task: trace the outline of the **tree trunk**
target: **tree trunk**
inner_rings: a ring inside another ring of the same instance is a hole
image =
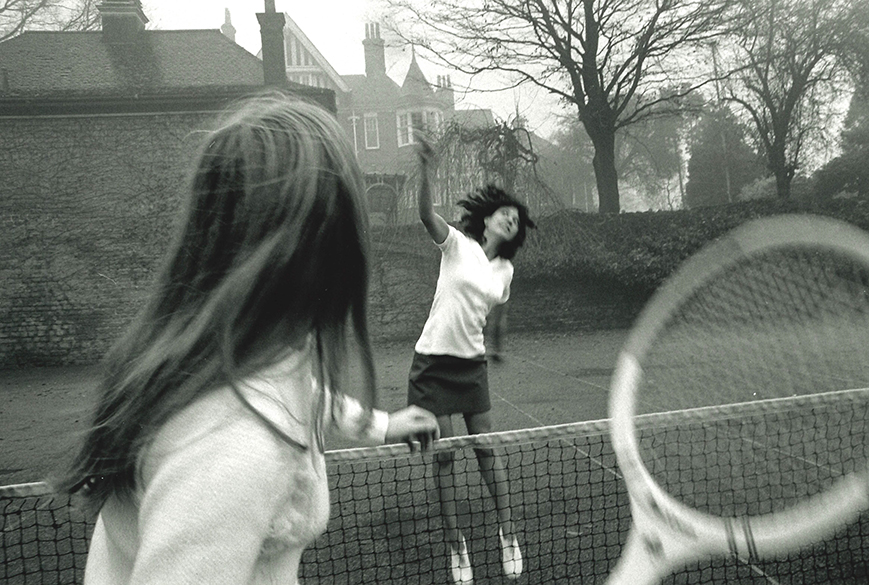
[[[791,190],[791,173],[786,169],[777,169],[775,173],[777,196],[781,199],[789,199]]]
[[[776,185],[777,197],[780,199],[789,199],[790,193],[791,181],[794,173],[790,169],[786,157],[784,144],[777,141],[772,146],[769,155],[769,168],[776,180]]]
[[[617,171],[615,165],[615,137],[613,132],[596,132],[597,136],[589,134],[595,149],[593,163],[599,199],[599,213],[620,213],[620,201]]]

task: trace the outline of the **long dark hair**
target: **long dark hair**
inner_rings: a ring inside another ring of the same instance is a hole
[[[322,392],[317,402],[316,445],[298,444],[252,407],[235,384],[255,372],[279,362],[288,352],[309,345],[315,348],[320,382],[341,393],[347,360],[348,329],[352,329],[364,372],[364,401],[374,404],[374,369],[367,327],[368,250],[366,213],[362,177],[351,147],[334,117],[318,106],[271,94],[248,100],[227,114],[218,128],[206,136],[196,159],[185,216],[156,279],[149,303],[107,356],[93,423],[67,473],[56,483],[60,491],[77,492],[82,488],[89,509],[98,509],[110,494],[132,494],[137,480],[137,456],[170,417],[204,394],[220,386],[232,386],[237,397],[283,439],[301,449],[323,448],[319,424],[326,412]]]
[[[460,220],[460,227],[469,236],[482,243],[485,226],[485,219],[493,214],[502,207],[513,207],[517,209],[519,217],[517,234],[512,240],[501,243],[497,251],[497,255],[508,260],[514,258],[517,251],[523,245],[526,238],[527,229],[537,227],[529,215],[528,207],[514,197],[495,185],[489,184],[484,187],[478,189],[457,203],[464,211]]]

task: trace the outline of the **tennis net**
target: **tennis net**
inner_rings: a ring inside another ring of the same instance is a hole
[[[512,516],[516,524],[525,565],[521,583],[601,583],[617,560],[631,523],[628,496],[621,481],[608,436],[608,421],[588,422],[441,440],[435,449],[455,452],[454,475],[459,525],[468,543],[476,583],[502,583],[497,514],[476,463],[475,449],[494,449],[505,462],[510,480]],[[332,585],[368,583],[412,585],[450,582],[431,453],[410,455],[406,446],[378,447],[327,452],[332,508],[328,530],[303,555],[300,577],[302,584]],[[53,497],[43,483],[0,488],[0,539],[0,584],[32,584],[82,583],[91,524],[62,497]],[[725,558],[697,563],[668,578],[668,583],[866,583],[869,578],[869,516],[865,515],[826,542],[771,561]],[[707,456],[717,448],[714,441],[698,450],[696,428],[738,424],[740,433],[767,432],[763,425],[751,422],[772,416],[781,417],[789,402],[779,400],[772,406],[738,406],[719,411],[709,410],[646,415],[638,425],[643,441],[680,441],[679,428],[690,428],[691,449],[662,449],[674,457]],[[840,401],[849,425],[864,424],[869,415],[869,400]],[[793,409],[800,422],[790,425],[806,442],[815,440],[809,421],[817,405]],[[848,442],[852,432],[844,426],[838,430],[843,442]],[[700,482],[701,490],[717,489],[708,482]],[[783,474],[775,489],[789,476]]]

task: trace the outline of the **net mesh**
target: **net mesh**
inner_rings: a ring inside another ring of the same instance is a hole
[[[503,583],[497,515],[477,465],[475,449],[494,449],[504,460],[509,474],[512,512],[524,559],[523,583],[602,583],[618,558],[631,523],[628,497],[617,470],[605,420],[444,440],[437,447],[455,452],[454,477],[459,526],[468,542],[476,583]],[[414,584],[449,583],[448,552],[444,544],[431,454],[409,455],[405,447],[333,451],[327,454],[332,507],[329,529],[303,555],[299,581],[305,584]],[[63,498],[53,498],[42,483],[0,489],[2,551],[0,555],[0,583],[20,584],[82,583],[88,538],[93,527]],[[666,579],[668,583],[865,583],[869,577],[869,516],[865,516],[827,541],[776,560],[750,563],[745,559],[721,558],[695,564]],[[715,419],[739,424],[747,418],[730,410],[715,418],[706,411],[645,416],[638,424],[643,440],[671,442],[668,458],[684,460],[714,452],[714,443],[698,447],[696,429],[699,421]],[[686,491],[702,491],[714,499],[715,483],[685,475],[680,478]],[[864,419],[869,411],[865,402],[847,400],[851,420]],[[783,474],[774,489],[798,490],[802,478]],[[840,440],[848,440],[849,432],[846,426],[839,428]],[[766,415],[756,404],[751,406],[754,417]],[[753,491],[752,498],[763,500],[763,489]],[[805,442],[814,441],[813,433],[805,432]],[[718,453],[710,456],[726,460],[726,454]]]
[[[83,583],[83,576],[89,537],[94,526],[70,505],[67,497],[53,497],[45,484],[27,484],[23,486],[11,486],[0,488],[0,577],[0,583],[15,585],[45,584],[51,585]]]

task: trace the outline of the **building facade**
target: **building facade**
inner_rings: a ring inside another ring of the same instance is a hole
[[[334,91],[338,118],[352,143],[365,176],[370,215],[373,223],[390,224],[415,221],[415,204],[409,191],[415,168],[414,129],[437,128],[446,122],[454,120],[473,125],[493,125],[494,119],[491,110],[456,110],[455,97],[449,76],[438,76],[434,83],[429,82],[419,65],[414,53],[401,85],[387,74],[385,43],[378,23],[366,23],[363,43],[365,74],[339,75],[289,15],[285,14],[286,25],[284,31],[287,78],[293,82]],[[448,215],[451,210],[441,209]]]
[[[335,94],[330,90],[286,82],[282,52],[262,61],[216,30],[150,31],[139,0],[105,0],[99,5],[102,30],[87,32],[26,32],[0,44],[0,250],[0,367],[55,365],[96,362],[143,303],[145,291],[169,237],[183,199],[188,162],[202,133],[214,127],[215,114],[230,102],[270,86],[321,104],[335,112]],[[284,19],[266,3],[267,11],[260,14],[264,46],[283,44]],[[274,64],[268,77],[267,62]]]

